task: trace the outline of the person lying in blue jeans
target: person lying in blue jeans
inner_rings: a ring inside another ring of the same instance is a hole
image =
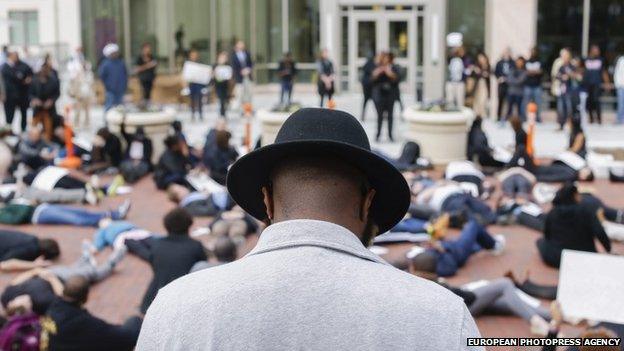
[[[125,239],[142,240],[154,235],[150,232],[140,228],[134,224],[128,221],[107,219],[99,222],[99,229],[95,232],[92,245],[97,252],[102,251],[106,246],[111,246],[115,249],[119,249],[125,246]]]
[[[460,235],[457,239],[451,240],[433,240],[430,248],[423,248],[410,256],[413,269],[423,276],[434,273],[441,277],[453,276],[461,266],[462,268],[471,255],[483,249],[489,250],[494,254],[500,254],[504,250],[505,240],[502,235],[497,235],[495,239],[486,230],[486,229],[475,220],[471,219],[464,225]]]
[[[117,210],[107,211],[90,211],[82,208],[58,205],[44,203],[35,208],[31,220],[31,224],[50,224],[63,225],[86,226],[97,227],[99,223],[102,219],[109,218],[113,220],[120,220],[125,218],[130,208],[130,201],[127,200],[119,206]]]

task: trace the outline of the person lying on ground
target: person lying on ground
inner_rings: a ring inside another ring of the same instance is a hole
[[[592,252],[598,252],[594,240],[598,239],[606,252],[611,252],[611,242],[602,225],[596,212],[581,204],[581,199],[576,186],[572,184],[565,184],[557,193],[553,202],[553,208],[546,216],[544,228],[544,237],[538,239],[536,243],[542,260],[549,266],[558,268],[560,264],[561,254],[564,249]]]
[[[375,153],[385,159],[397,168],[400,172],[419,170],[433,169],[433,165],[429,159],[420,156],[420,147],[416,142],[409,141],[404,144],[400,155],[397,159],[392,157],[379,150],[374,150]]]
[[[531,157],[526,154],[526,150],[521,145],[507,167],[514,167],[518,166],[524,168],[535,176],[538,182],[563,182],[586,181],[590,182],[594,180],[594,173],[588,165],[586,160],[577,154],[571,151],[565,151],[557,155],[550,164],[536,164]]]
[[[164,141],[166,149],[159,159],[159,160],[154,169],[153,178],[158,189],[165,190],[170,184],[177,184],[185,186],[190,189],[193,187],[186,181],[186,176],[192,167],[189,157],[188,150],[184,148],[185,142],[175,136],[169,136]]]
[[[189,229],[193,223],[193,218],[187,211],[181,208],[175,208],[165,215],[163,222],[168,235],[164,237],[153,236],[142,240],[125,240],[126,245],[131,253],[135,254],[150,264],[154,275],[144,295],[140,308],[141,313],[145,313],[156,295],[159,289],[176,279],[188,273],[196,262],[205,261],[207,257],[203,245],[199,242],[189,237]]]
[[[43,332],[49,338],[49,351],[68,350],[81,350],[106,351],[110,350],[127,351],[134,349],[141,327],[141,319],[136,316],[131,317],[122,325],[113,325],[90,314],[83,306],[87,303],[90,286],[89,281],[81,276],[74,276],[67,281],[61,297],[56,298],[48,308]]]
[[[474,219],[470,219],[464,226],[459,237],[455,240],[436,238],[434,236],[429,246],[414,256],[411,262],[414,270],[423,272],[423,276],[430,272],[442,277],[454,276],[458,270],[465,265],[470,256],[475,253],[484,249],[491,251],[495,255],[501,255],[505,246],[505,239],[503,235],[497,235],[493,237],[487,232],[485,228]]]
[[[477,165],[470,161],[453,161],[448,164],[445,170],[444,176],[446,180],[453,181],[461,184],[464,188],[472,193],[474,197],[479,197],[483,199],[487,199],[493,190],[491,184],[485,180],[485,175],[477,166]]]
[[[48,238],[39,238],[33,235],[22,232],[10,230],[0,230],[0,271],[6,271],[23,270],[40,267],[44,267],[50,264],[50,260],[56,259],[60,254],[59,246],[56,240]]]
[[[214,242],[211,246],[212,246],[210,253],[214,256],[214,260],[200,261],[194,264],[190,271],[191,273],[205,269],[232,262],[236,260],[238,256],[237,250],[237,246],[232,239],[227,236],[219,236]]]
[[[197,191],[192,191],[187,187],[177,184],[170,184],[167,189],[168,198],[179,206],[187,210],[192,216],[197,217],[208,216],[208,217],[217,215],[221,211],[231,210],[234,204],[226,190],[209,192],[209,190]]]
[[[503,315],[512,315],[520,317],[530,323],[532,333],[542,336],[547,336],[549,329],[548,321],[552,318],[548,309],[542,307],[538,304],[530,304],[521,296],[522,292],[517,289],[511,279],[504,277],[492,280],[481,280],[468,283],[461,286],[452,286],[448,284],[434,273],[420,271],[415,265],[413,259],[409,261],[409,272],[423,278],[438,282],[439,284],[448,289],[463,299],[473,317],[490,314]]]
[[[75,207],[45,203],[38,205],[33,205],[23,201],[18,202],[14,201],[0,208],[0,223],[7,224],[48,224],[63,225],[86,226],[97,227],[100,221],[105,218],[109,218],[115,220],[120,220],[126,217],[130,209],[131,202],[127,198],[116,210],[100,211],[91,211],[86,209]]]
[[[141,228],[130,222],[122,220],[113,220],[110,218],[103,218],[98,224],[98,228],[95,233],[91,244],[94,251],[99,252],[110,245],[115,250],[125,247],[125,239],[142,240],[154,235],[151,232]]]

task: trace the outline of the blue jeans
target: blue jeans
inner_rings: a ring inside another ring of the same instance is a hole
[[[471,220],[464,225],[459,238],[454,240],[444,241],[441,243],[444,248],[454,259],[458,267],[462,267],[471,255],[483,249],[494,249],[495,241],[482,225],[478,224],[475,220]]]
[[[99,251],[103,250],[106,246],[113,245],[114,242],[117,236],[122,233],[137,228],[134,224],[124,221],[116,221],[111,223],[107,226],[103,228],[98,229],[94,236],[93,243],[97,250]]]
[[[542,95],[542,90],[541,86],[532,87],[530,86],[524,86],[524,94],[522,106],[523,106],[523,112],[524,120],[526,120],[526,116],[525,113],[527,104],[532,101],[536,103],[537,107],[536,118],[537,122],[541,122],[540,114],[540,110]]]
[[[407,218],[409,219],[404,219],[400,222],[393,228],[389,232],[399,232],[420,233],[426,233],[426,227],[427,221],[421,219],[413,218]]]
[[[290,105],[291,101],[292,94],[293,82],[291,81],[287,81],[283,80],[282,82],[281,80],[281,86],[280,103]]]
[[[104,108],[105,112],[118,105],[122,104],[123,100],[123,93],[119,94],[120,93],[114,93],[106,90]]]
[[[624,123],[624,87],[619,87],[621,88],[617,88],[617,122],[620,123]]]
[[[506,119],[508,119],[513,116],[513,111],[515,105],[516,107],[518,116],[523,120],[525,120],[524,111],[522,100],[522,96],[518,95],[508,95],[507,97],[507,101],[508,105]]]
[[[570,94],[564,93],[557,97],[557,106],[558,122],[561,128],[563,127],[569,117],[573,112],[572,102]]]
[[[120,219],[119,211],[101,212],[91,212],[87,210],[73,207],[49,204],[42,204],[37,207],[33,216],[33,224],[61,224],[79,226],[88,226],[97,227],[100,220],[109,217],[114,220]]]

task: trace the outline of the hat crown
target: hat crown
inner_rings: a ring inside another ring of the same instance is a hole
[[[284,122],[277,135],[275,141],[276,144],[296,141],[329,141],[349,144],[370,151],[370,144],[366,132],[356,118],[346,112],[335,110],[320,108],[304,108],[295,112]]]

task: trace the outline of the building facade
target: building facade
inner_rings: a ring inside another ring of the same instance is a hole
[[[1,0],[0,5],[0,44],[9,46],[17,49],[24,54],[37,57],[50,52],[59,62],[67,58],[71,51],[81,45],[82,41],[80,29],[81,25],[80,8],[80,0]]]

